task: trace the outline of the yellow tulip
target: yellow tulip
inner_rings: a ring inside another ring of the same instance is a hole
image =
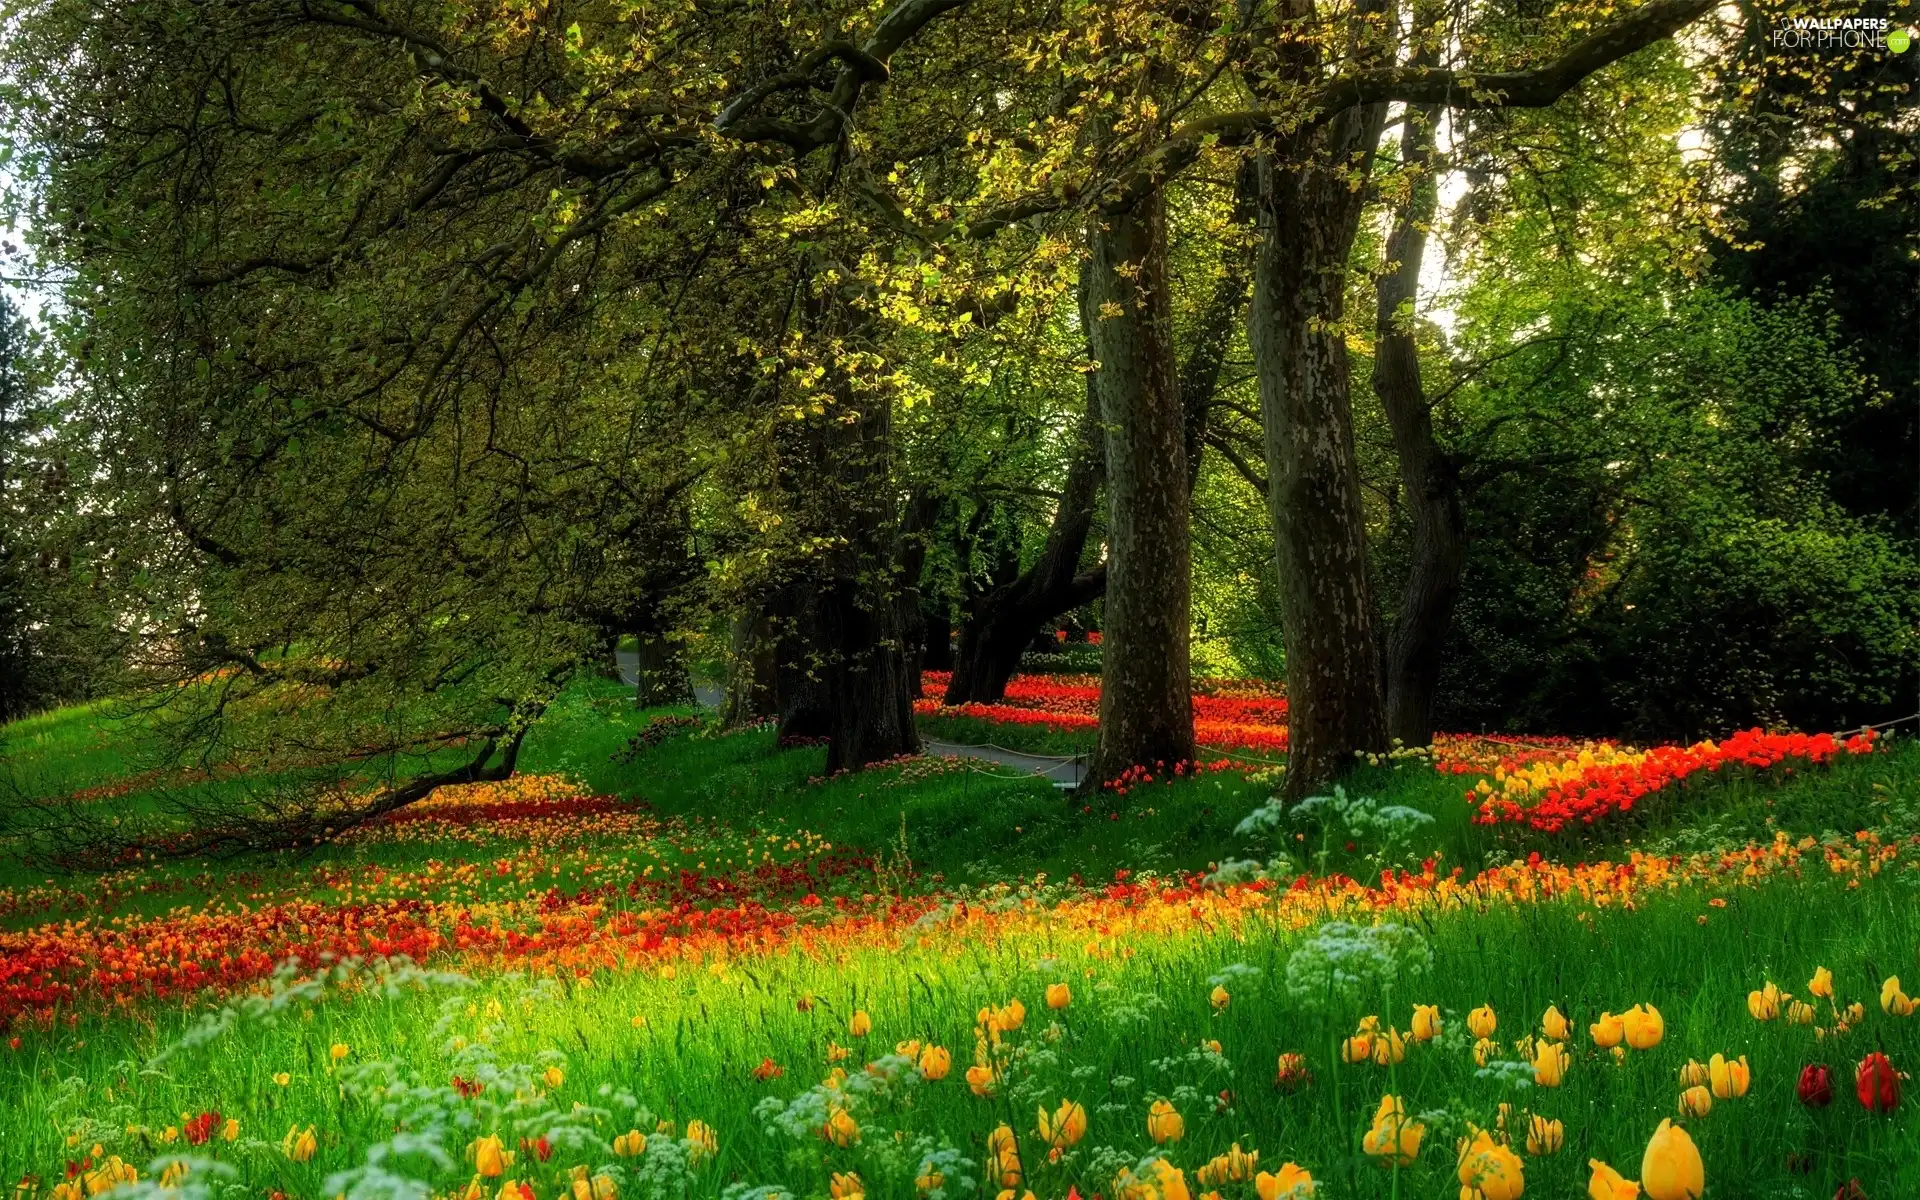
[[[1888,1014],[1902,1017],[1912,1015],[1916,1007],[1915,1002],[1903,992],[1899,976],[1888,977],[1883,984],[1880,1003],[1883,1011]]]
[[[689,1120],[686,1131],[686,1138],[689,1143],[689,1163],[696,1163],[717,1153],[717,1136],[713,1129],[702,1120]]]
[[[1650,1004],[1643,1005],[1637,1004],[1621,1016],[1627,1044],[1635,1049],[1642,1050],[1649,1049],[1660,1042],[1664,1034],[1664,1021],[1657,1008]]]
[[[1564,1143],[1564,1127],[1562,1121],[1535,1114],[1529,1119],[1526,1141],[1527,1154],[1537,1156],[1551,1155],[1558,1152]]]
[[[1625,1036],[1625,1026],[1622,1018],[1609,1012],[1603,1012],[1598,1020],[1589,1026],[1590,1035],[1598,1048],[1610,1049],[1618,1046]]]
[[[345,1043],[335,1043],[331,1045],[329,1053],[332,1061],[337,1063],[345,1059],[350,1054],[350,1047]]]
[[[1009,1189],[1016,1187],[1022,1182],[1023,1172],[1019,1158],[1017,1138],[1010,1126],[1003,1123],[995,1128],[988,1136],[987,1148],[997,1170],[1002,1187]]]
[[[115,1154],[83,1176],[80,1182],[85,1186],[85,1194],[90,1197],[99,1195],[122,1185],[135,1182],[138,1178],[138,1171]]]
[[[1590,1200],[1637,1200],[1641,1191],[1639,1183],[1624,1178],[1611,1166],[1598,1160],[1590,1160],[1589,1165],[1592,1172],[1587,1191]]]
[[[1497,1018],[1490,1005],[1483,1005],[1472,1010],[1468,1016],[1468,1027],[1476,1038],[1487,1039],[1491,1038],[1497,1026]]]
[[[1262,1200],[1309,1200],[1315,1195],[1316,1185],[1310,1173],[1305,1169],[1292,1162],[1285,1162],[1277,1173],[1259,1172],[1254,1179],[1256,1195]]]
[[[823,1139],[838,1147],[844,1148],[860,1141],[860,1130],[858,1124],[845,1109],[836,1107],[832,1109],[820,1132]]]
[[[592,1176],[592,1200],[615,1200],[617,1193],[617,1186],[615,1180],[607,1174],[599,1173]]]
[[[1747,1094],[1750,1084],[1750,1070],[1745,1055],[1734,1061],[1727,1060],[1723,1055],[1717,1053],[1712,1056],[1709,1066],[1709,1076],[1713,1094],[1720,1099],[1740,1098]]]
[[[1786,1011],[1786,1020],[1790,1023],[1798,1025],[1810,1025],[1814,1022],[1816,1014],[1812,1006],[1802,1001],[1794,1000],[1789,1002]]]
[[[1771,1021],[1779,1015],[1779,998],[1777,989],[1773,989],[1771,997],[1766,990],[1749,991],[1747,1001],[1748,1009],[1752,1017],[1758,1021]]]
[[[1484,1067],[1491,1061],[1498,1050],[1498,1045],[1493,1040],[1486,1038],[1479,1038],[1473,1046],[1473,1054],[1477,1065]]]
[[[966,1070],[965,1079],[974,1095],[984,1097],[991,1095],[995,1078],[992,1068],[984,1065],[975,1065]]]
[[[1517,1200],[1524,1190],[1523,1161],[1507,1146],[1496,1142],[1486,1130],[1480,1130],[1465,1148],[1460,1158],[1458,1173],[1463,1200]]]
[[[910,1039],[897,1042],[895,1048],[895,1053],[900,1056],[912,1060],[917,1060],[923,1047],[923,1043],[917,1039]]]
[[[1708,1067],[1696,1060],[1689,1060],[1679,1071],[1679,1081],[1683,1087],[1688,1087],[1706,1084],[1710,1077]]]
[[[285,1087],[289,1085],[291,1080],[290,1072],[279,1072],[272,1077],[275,1084],[281,1087]]]
[[[1047,986],[1045,993],[1045,1000],[1049,1009],[1058,1010],[1068,1007],[1072,999],[1071,991],[1067,983],[1055,983]]]
[[[1439,1007],[1428,1005],[1415,1005],[1412,1022],[1412,1033],[1415,1040],[1423,1042],[1430,1041],[1440,1033],[1442,1028],[1442,1019]]]
[[[1536,1083],[1544,1087],[1558,1087],[1563,1080],[1571,1059],[1563,1044],[1556,1042],[1541,1042],[1537,1047],[1532,1063]]]
[[[563,1085],[565,1076],[561,1068],[553,1066],[546,1069],[543,1075],[543,1079],[550,1090],[557,1089]]]
[[[919,1054],[918,1068],[923,1077],[931,1081],[941,1081],[950,1073],[952,1057],[949,1051],[939,1046],[929,1046]]]
[[[468,1148],[467,1156],[474,1165],[478,1174],[489,1179],[502,1176],[506,1167],[512,1164],[514,1157],[513,1152],[506,1150],[503,1141],[498,1135],[490,1134],[473,1141]]]
[[[637,1156],[645,1152],[647,1144],[647,1136],[636,1129],[631,1129],[628,1133],[617,1135],[613,1140],[612,1144],[615,1155],[623,1157]]]
[[[1423,1124],[1406,1116],[1403,1102],[1397,1096],[1387,1095],[1382,1100],[1374,1116],[1371,1127],[1363,1139],[1363,1150],[1369,1155],[1390,1164],[1408,1165],[1416,1160],[1425,1131]]]
[[[1371,1061],[1373,1054],[1373,1040],[1370,1034],[1362,1032],[1344,1040],[1341,1049],[1341,1060],[1348,1063],[1359,1063]]]
[[[1210,1188],[1233,1182],[1243,1182],[1254,1176],[1258,1169],[1259,1151],[1244,1151],[1236,1141],[1227,1153],[1215,1157],[1196,1171],[1196,1179],[1202,1185]]]
[[[1228,1006],[1231,998],[1224,986],[1215,985],[1209,997],[1212,1007],[1217,1011],[1225,1010]]]
[[[1164,1159],[1155,1159],[1136,1174],[1135,1169],[1123,1169],[1114,1182],[1113,1192],[1117,1200],[1192,1200],[1183,1173]]]
[[[309,1125],[304,1131],[295,1126],[291,1126],[282,1141],[283,1153],[292,1161],[304,1163],[311,1160],[317,1150],[317,1137],[313,1126]]]
[[[240,1133],[240,1122],[236,1119],[229,1119],[225,1124],[222,1131],[222,1139],[229,1142],[236,1141]]]
[[[1160,1144],[1180,1140],[1184,1135],[1184,1119],[1167,1099],[1158,1099],[1151,1104],[1147,1120],[1147,1128],[1149,1135],[1155,1143]]]
[[[1685,1130],[1664,1118],[1649,1143],[1644,1155],[1641,1170],[1641,1186],[1649,1200],[1698,1200],[1704,1190],[1704,1165],[1696,1148]]]
[[[1679,1110],[1685,1115],[1696,1117],[1705,1117],[1710,1111],[1713,1104],[1713,1096],[1705,1086],[1695,1085],[1685,1089],[1681,1094],[1678,1101]]]
[[[833,1200],[857,1200],[864,1195],[864,1185],[861,1179],[855,1172],[833,1173],[830,1180],[830,1194]]]
[[[1087,1127],[1087,1114],[1083,1106],[1078,1103],[1068,1100],[1062,1102],[1051,1116],[1043,1109],[1038,1110],[1037,1133],[1055,1149],[1063,1150],[1077,1143],[1085,1134]]]
[[[1808,985],[1809,994],[1831,1000],[1833,996],[1833,984],[1831,972],[1828,968],[1822,966],[1817,968]]]
[[[1542,1029],[1545,1037],[1555,1041],[1565,1041],[1571,1036],[1571,1025],[1563,1014],[1558,1010],[1557,1005],[1551,1005],[1542,1018]]]
[[[872,1022],[868,1013],[863,1010],[858,1010],[853,1013],[849,1023],[849,1033],[855,1037],[865,1037],[871,1032]]]
[[[1385,1066],[1399,1063],[1404,1060],[1406,1049],[1406,1037],[1397,1030],[1390,1029],[1384,1033],[1373,1037],[1372,1054],[1372,1061],[1377,1065]]]

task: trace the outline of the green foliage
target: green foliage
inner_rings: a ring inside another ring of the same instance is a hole
[[[1831,501],[1827,476],[1807,454],[1823,423],[1875,386],[1842,343],[1820,297],[1768,305],[1696,289],[1673,296],[1614,290],[1556,304],[1536,347],[1495,364],[1457,401],[1474,544],[1448,665],[1442,727],[1622,731],[1640,738],[1686,738],[1754,725],[1836,728],[1904,715],[1912,708],[1920,651],[1913,634],[1920,569],[1909,547]]]

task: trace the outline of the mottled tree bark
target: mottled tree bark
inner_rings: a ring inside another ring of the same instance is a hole
[[[1408,109],[1402,136],[1402,162],[1414,179],[1407,198],[1396,211],[1386,248],[1387,265],[1377,279],[1377,329],[1374,388],[1383,405],[1392,434],[1411,527],[1411,561],[1400,608],[1386,642],[1386,717],[1388,735],[1410,746],[1428,745],[1433,738],[1433,709],[1441,673],[1443,648],[1464,572],[1467,545],[1457,463],[1438,445],[1418,363],[1413,310],[1429,227],[1436,209],[1436,191],[1429,171],[1438,106],[1413,106]]]
[[[891,402],[843,377],[828,378],[833,403],[798,429],[785,469],[800,528],[823,546],[786,586],[779,681],[783,739],[825,736],[828,740],[827,771],[853,769],[920,750],[912,712],[898,557],[899,507],[892,479]],[[811,330],[820,336],[857,340],[860,319],[839,294],[820,294],[809,300]]]
[[[1185,418],[1175,372],[1163,194],[1156,188],[1125,212],[1095,215],[1089,227],[1090,260],[1082,314],[1097,367],[1093,377],[1102,413],[1108,504],[1108,575],[1102,636],[1103,668],[1098,742],[1088,780],[1094,787],[1135,765],[1166,766],[1193,758],[1189,628],[1190,619],[1189,488],[1185,446]]]
[[[658,632],[648,632],[637,635],[638,657],[636,693],[636,705],[643,708],[693,704],[694,695],[683,649],[679,643]]]
[[[951,603],[942,587],[936,586],[923,597],[922,618],[924,642],[921,663],[923,670],[952,671],[955,665],[953,638],[954,634]]]
[[[752,724],[777,714],[777,667],[773,630],[762,603],[755,601],[737,611],[730,623],[727,683],[723,721],[731,729]]]
[[[811,579],[791,581],[782,587],[769,614],[774,639],[778,740],[782,743],[802,742],[827,738],[831,728],[830,699],[825,680],[825,662],[828,651],[820,624],[816,595]]]
[[[1286,643],[1290,722],[1286,795],[1301,797],[1349,768],[1357,751],[1379,751],[1386,742],[1379,655],[1367,569],[1365,528],[1352,426],[1344,305],[1347,265],[1366,195],[1353,176],[1364,177],[1380,135],[1385,105],[1349,109],[1314,133],[1283,140],[1262,156],[1259,246],[1249,333],[1259,379],[1263,435],[1269,472],[1269,507],[1276,540],[1280,612]]]
[[[899,606],[906,668],[910,697],[917,700],[923,693],[921,674],[927,646],[928,630],[922,581],[927,557],[927,540],[938,520],[942,505],[942,498],[922,486],[915,489],[907,501],[899,531],[899,544],[896,551],[900,581]]]

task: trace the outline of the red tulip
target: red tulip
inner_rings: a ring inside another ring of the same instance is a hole
[[[1877,1051],[1867,1055],[1856,1069],[1856,1090],[1862,1106],[1873,1112],[1892,1112],[1899,1104],[1899,1076],[1885,1054]]]
[[[184,1133],[189,1145],[200,1145],[206,1143],[211,1137],[214,1131],[222,1122],[221,1114],[216,1111],[206,1111],[187,1121],[184,1126]]]
[[[1804,1105],[1814,1108],[1824,1107],[1831,1103],[1833,1096],[1830,1069],[1824,1064],[1809,1064],[1804,1067],[1799,1076],[1796,1089],[1798,1098]]]

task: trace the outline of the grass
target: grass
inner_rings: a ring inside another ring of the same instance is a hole
[[[521,767],[622,802],[564,822],[520,817],[409,826],[297,856],[137,866],[94,880],[49,881],[13,863],[0,891],[0,925],[76,956],[123,944],[154,960],[231,956],[252,945],[301,945],[297,929],[401,939],[400,923],[440,938],[429,975],[342,968],[332,978],[249,993],[142,999],[101,978],[63,1008],[21,1012],[0,1055],[0,1171],[40,1177],[19,1199],[34,1200],[97,1145],[148,1172],[182,1149],[206,1160],[186,1177],[211,1195],[366,1198],[406,1195],[367,1163],[451,1197],[474,1175],[460,1154],[479,1135],[549,1140],[549,1160],[529,1148],[503,1178],[526,1180],[538,1200],[565,1200],[574,1165],[613,1179],[621,1196],[826,1195],[832,1172],[856,1171],[873,1197],[915,1196],[931,1162],[947,1177],[936,1200],[999,1190],[981,1171],[989,1130],[1004,1121],[1020,1139],[1024,1192],[1115,1196],[1116,1172],[1152,1152],[1193,1173],[1233,1143],[1309,1167],[1326,1197],[1454,1195],[1454,1137],[1494,1123],[1502,1102],[1564,1122],[1565,1148],[1525,1164],[1528,1196],[1581,1195],[1592,1156],[1637,1177],[1641,1147],[1678,1098],[1680,1065],[1718,1052],[1749,1057],[1753,1092],[1685,1122],[1707,1163],[1708,1196],[1825,1196],[1855,1177],[1873,1198],[1920,1193],[1911,1109],[1872,1115],[1851,1097],[1852,1063],[1877,1048],[1905,1068],[1920,1060],[1920,1020],[1879,1011],[1880,980],[1899,973],[1920,987],[1920,908],[1914,904],[1920,749],[1912,741],[1815,771],[1725,772],[1662,795],[1577,840],[1471,825],[1460,779],[1411,763],[1360,767],[1346,789],[1434,817],[1399,843],[1289,819],[1261,837],[1233,831],[1272,791],[1270,779],[1229,770],[1080,799],[982,765],[925,760],[825,779],[819,748],[780,749],[768,730],[682,732],[634,755],[621,752],[658,712],[636,713],[619,685],[592,681],[567,691],[528,740]],[[133,730],[96,705],[8,726],[8,758],[27,779],[103,789],[98,804],[133,812],[152,801]],[[1405,895],[1323,883],[1298,893],[1132,882],[1280,855],[1317,874],[1376,879],[1384,867],[1492,873],[1468,891],[1422,883]],[[1484,1003],[1500,1014],[1491,1061],[1517,1060],[1549,1003],[1574,1019],[1573,1066],[1561,1088],[1518,1086],[1526,1070],[1478,1065],[1464,1014]],[[1799,995],[1819,964],[1868,1012],[1844,1034],[1747,1016],[1746,993],[1770,978]],[[1406,927],[1424,948],[1384,974],[1352,963],[1363,984],[1337,995],[1309,963],[1357,951],[1322,927],[1333,916]],[[1406,1029],[1413,1002],[1439,1004],[1446,1032],[1391,1067],[1342,1063],[1336,1048],[1366,1015]],[[1391,1090],[1430,1128],[1420,1160],[1396,1173],[1358,1150],[1370,1114]],[[1601,1012],[1643,1002],[1664,1012],[1666,1038],[1618,1065],[1580,1032]],[[977,1013],[1021,998],[1027,1022],[1002,1036],[994,1095],[974,1096],[962,1074],[976,1060]],[[1034,1114],[1068,1099],[1087,1107],[1087,1138],[1050,1162]],[[947,1078],[921,1082],[888,1051],[909,1038],[939,1043],[954,1059]],[[1807,1061],[1832,1065],[1839,1099],[1817,1112],[1793,1100],[1794,1077]],[[182,1116],[213,1110],[239,1121],[238,1139],[185,1147]],[[7,986],[69,969],[21,941],[0,968]],[[1145,1113],[1156,1097],[1182,1112],[1186,1136],[1162,1148],[1149,1141]],[[1627,858],[1637,851],[1692,856],[1677,876],[1660,859],[1571,875],[1550,864]],[[1749,880],[1736,847],[1814,837]],[[1316,1078],[1294,1092],[1273,1086],[1276,1056],[1303,1053]],[[837,1105],[861,1128],[858,1142],[837,1147],[817,1131]],[[613,1154],[611,1137],[632,1127],[657,1136],[639,1159]],[[716,1131],[717,1153],[689,1164],[691,1119]],[[313,1159],[290,1159],[281,1136],[313,1126]],[[1054,1012],[1041,999],[1048,984],[1068,983],[1073,1002]],[[447,1155],[401,1147],[395,1132],[415,1134]],[[818,1086],[836,1064],[853,1080],[830,1092]],[[1222,1200],[1251,1200],[1245,1181],[1221,1184]],[[871,1035],[851,1033],[854,1011],[871,1014]]]
[[[1289,965],[1312,931],[1204,895],[1176,905],[1071,904],[1056,921],[1018,911],[1002,920],[902,923],[875,943],[826,931],[810,953],[704,955],[628,970],[341,986],[241,1009],[202,1038],[183,1012],[88,1031],[83,1038],[34,1037],[5,1088],[14,1133],[0,1147],[7,1171],[46,1170],[94,1143],[139,1162],[180,1147],[159,1140],[187,1114],[212,1109],[240,1121],[241,1140],[201,1148],[233,1166],[248,1191],[327,1196],[329,1173],[356,1166],[400,1124],[426,1133],[454,1156],[479,1134],[549,1139],[554,1157],[512,1169],[543,1197],[562,1193],[568,1166],[607,1171],[627,1189],[679,1187],[707,1196],[740,1184],[824,1196],[830,1171],[857,1171],[873,1196],[911,1196],[924,1157],[950,1150],[979,1164],[988,1131],[1003,1121],[1020,1136],[1028,1187],[1047,1197],[1107,1187],[1115,1166],[1161,1152],[1189,1173],[1233,1143],[1309,1166],[1331,1196],[1452,1194],[1452,1138],[1470,1123],[1491,1127],[1502,1102],[1564,1122],[1566,1148],[1525,1165],[1531,1195],[1574,1195],[1592,1155],[1637,1175],[1640,1150],[1660,1117],[1673,1115],[1679,1066],[1718,1052],[1749,1057],[1754,1090],[1689,1123],[1715,1196],[1821,1195],[1857,1176],[1871,1195],[1908,1195],[1917,1181],[1913,1122],[1866,1113],[1848,1094],[1818,1113],[1793,1101],[1793,1081],[1803,1061],[1832,1062],[1845,1084],[1852,1060],[1877,1045],[1904,1064],[1920,1056],[1920,1022],[1874,1013],[1837,1041],[1816,1041],[1812,1028],[1749,1019],[1744,995],[1769,977],[1798,992],[1817,964],[1835,969],[1839,999],[1872,1001],[1880,972],[1910,963],[1920,926],[1906,866],[1851,886],[1839,876],[1651,892],[1637,907],[1491,899],[1473,908],[1405,915],[1433,955],[1429,971],[1345,996],[1289,983]],[[1644,1001],[1665,1014],[1664,1040],[1618,1065],[1579,1035],[1563,1086],[1526,1088],[1478,1069],[1462,1025],[1469,1008],[1493,1005],[1504,1058],[1552,1003],[1577,1023]],[[939,1083],[821,1093],[837,1045],[854,1071],[911,1037],[949,1048],[957,1066]],[[1342,1065],[1330,1047],[1370,1013],[1403,1028],[1414,1001],[1440,1005],[1446,1032],[1393,1067]],[[1430,1126],[1427,1153],[1397,1179],[1356,1151],[1369,1114],[1389,1090]],[[961,1075],[973,1056],[977,1010],[1023,998],[1027,1023],[1007,1036],[996,1096],[974,1097]],[[638,1163],[611,1154],[614,1133],[695,1119],[715,1129],[719,1150],[712,1162],[682,1172],[672,1138],[656,1140]],[[1089,1111],[1087,1139],[1049,1164],[1033,1114],[1070,1098]],[[388,1164],[439,1192],[458,1190],[471,1169],[418,1154]],[[1186,1118],[1186,1137],[1164,1148],[1148,1141],[1145,1111],[1152,1097],[1169,1097]],[[862,1130],[858,1144],[832,1147],[814,1131],[829,1103],[844,1104]],[[1297,1093],[1274,1088],[1274,1060],[1284,1052],[1305,1053],[1317,1078]],[[290,1162],[278,1145],[285,1129],[311,1125],[321,1148],[310,1163]],[[1058,1013],[1042,1007],[1046,984],[1067,982],[1075,998]],[[862,1040],[848,1030],[854,1011],[870,1013],[874,1032]],[[453,1076],[487,1084],[478,1098],[454,1095]],[[980,1171],[953,1165],[951,1197]],[[1216,978],[1231,994],[1223,1010],[1208,1000]],[[795,1118],[797,1134],[769,1115],[775,1106]],[[754,1077],[767,1060],[784,1074]]]

